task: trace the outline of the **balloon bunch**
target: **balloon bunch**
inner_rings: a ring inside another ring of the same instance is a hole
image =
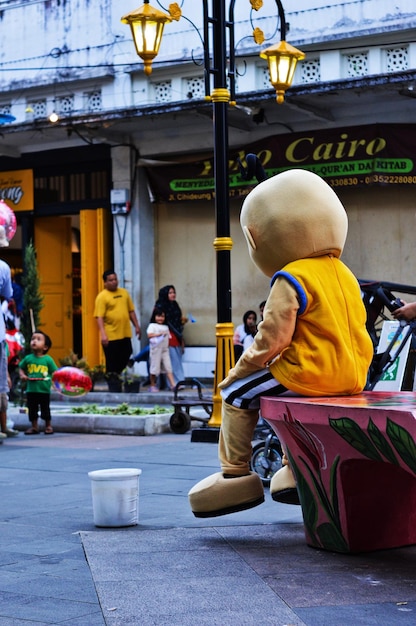
[[[8,245],[10,241],[15,235],[17,226],[15,213],[13,211],[6,203],[4,200],[0,199],[0,246],[4,247]]]
[[[84,371],[78,368],[69,366],[65,366],[57,370],[53,373],[52,380],[55,389],[64,396],[76,397],[84,395],[92,389],[92,380]]]

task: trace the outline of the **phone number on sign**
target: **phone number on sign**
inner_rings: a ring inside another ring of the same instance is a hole
[[[329,183],[332,187],[351,186],[366,184],[380,183],[385,184],[416,184],[416,175],[383,175],[373,174],[373,175],[357,178],[359,177],[352,177],[331,179]]]

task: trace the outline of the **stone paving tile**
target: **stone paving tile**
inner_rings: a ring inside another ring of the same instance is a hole
[[[257,529],[242,528],[238,534],[230,526],[219,530],[229,543],[278,595],[310,626],[329,626],[335,623],[339,626],[358,624],[415,624],[416,578],[416,547],[352,555],[335,554],[310,548],[303,542],[296,542],[293,528],[284,529],[282,523],[272,527],[263,526]],[[343,607],[338,622],[338,610]],[[370,613],[371,621],[366,621]],[[371,605],[374,610],[371,614]]]
[[[37,558],[41,557],[48,558],[53,550],[53,554],[61,557],[63,554],[67,558],[77,558],[82,561],[83,556],[80,547],[80,540],[78,536],[70,534],[65,535],[65,531],[59,530],[54,531],[46,526],[36,528],[39,533],[32,537],[27,537],[30,530],[26,525],[26,532],[20,523],[15,524],[16,532],[13,537],[9,530],[9,535],[2,534],[7,524],[0,524],[0,534],[4,548],[0,550],[0,562],[5,558],[12,558],[16,555],[26,556],[31,555]]]
[[[0,591],[0,623],[8,624],[8,616],[23,620],[42,621],[46,624],[62,623],[63,618],[70,619],[76,618],[84,620],[84,626],[89,625],[89,618],[99,612],[99,606],[97,602],[90,602],[74,601],[68,600],[51,595],[48,589],[47,582],[48,581],[44,580],[44,588],[42,594],[32,594],[29,586],[25,593],[20,592],[11,594],[6,592]]]
[[[96,613],[89,614],[85,620],[85,617],[77,617],[63,620],[58,622],[59,626],[107,626],[107,623],[105,619],[100,608]],[[21,625],[25,626],[25,624]]]
[[[101,532],[97,530],[93,532],[80,532],[83,546],[88,545],[90,549],[94,550],[94,555],[101,558],[104,565],[108,559],[108,554],[114,551],[130,558],[134,555],[152,553],[156,551],[167,553],[172,551],[176,553],[179,543],[183,552],[199,550],[198,551],[205,552],[213,550],[212,540],[217,539],[216,548],[220,550],[224,549],[224,541],[215,528],[194,529],[183,528],[169,529],[169,533],[162,529],[153,531],[140,529],[140,526],[115,529],[106,529]]]
[[[41,622],[38,620],[34,621],[30,619],[31,620],[23,619],[17,619],[11,615],[3,616],[3,618],[0,614],[0,626],[47,626],[48,622]],[[101,626],[98,623],[97,626]]]
[[[416,612],[416,603],[410,603],[407,605],[398,605],[386,602],[378,604],[352,604],[345,606],[327,606],[311,608],[297,609],[296,612],[300,617],[304,619],[307,626],[382,626],[386,625],[393,626],[414,626],[416,622],[415,616]]]
[[[134,581],[119,583],[115,582],[97,583],[98,594],[107,600],[103,610],[108,626],[205,626],[253,626],[258,623],[273,626],[304,626],[304,622],[298,617],[265,586],[257,578],[238,575],[220,580],[216,578],[213,570],[213,576],[206,578],[198,577],[196,572],[194,578],[171,581],[167,580],[155,587],[149,578],[140,584]]]
[[[217,528],[195,529],[144,530],[138,532],[131,529],[122,535],[113,529],[104,535],[97,532],[80,533],[105,616],[109,605],[113,605],[115,612],[107,617],[109,625],[148,624],[219,624],[228,625],[261,623],[278,625],[302,623],[276,594],[272,593],[270,589],[236,551],[232,550]],[[134,622],[134,606],[138,604],[140,598],[140,622]]]
[[[415,600],[415,595],[414,583],[407,584],[396,577],[387,577],[378,572],[373,572],[367,575],[358,575],[350,570],[341,572],[333,568],[329,571],[300,573],[283,570],[280,576],[264,576],[264,580],[292,607],[360,604],[367,603],[402,602]]]
[[[70,577],[66,576],[64,571],[61,571],[62,563],[57,564],[56,572],[42,565],[35,567],[27,566],[21,562],[16,564],[14,570],[8,567],[0,569],[0,592],[14,594],[17,589],[27,591],[31,595],[41,597],[45,594],[52,597],[84,603],[97,604],[97,599],[91,575],[85,577],[80,570],[73,570]],[[68,562],[64,565],[68,566]]]

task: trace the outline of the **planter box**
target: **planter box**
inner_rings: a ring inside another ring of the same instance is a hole
[[[88,434],[109,434],[143,436],[171,432],[170,425],[170,421],[171,413],[161,414],[152,414],[140,416],[91,414],[87,413],[74,414],[63,410],[52,409],[52,424],[55,432],[81,433]],[[14,427],[20,430],[26,430],[30,425],[27,414],[18,410],[12,410],[8,412],[10,418],[14,423]],[[39,419],[40,427],[43,430],[44,423]]]
[[[107,392],[108,390],[108,385],[107,380],[104,377],[100,378],[92,379],[93,383],[93,386],[92,391],[97,392]]]

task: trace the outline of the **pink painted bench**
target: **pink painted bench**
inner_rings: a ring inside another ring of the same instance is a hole
[[[330,398],[282,397],[261,399],[261,414],[271,425],[286,448],[297,483],[302,509],[307,543],[313,547],[337,552],[352,553],[392,548],[416,544],[416,392],[381,392],[373,391],[354,396]]]

